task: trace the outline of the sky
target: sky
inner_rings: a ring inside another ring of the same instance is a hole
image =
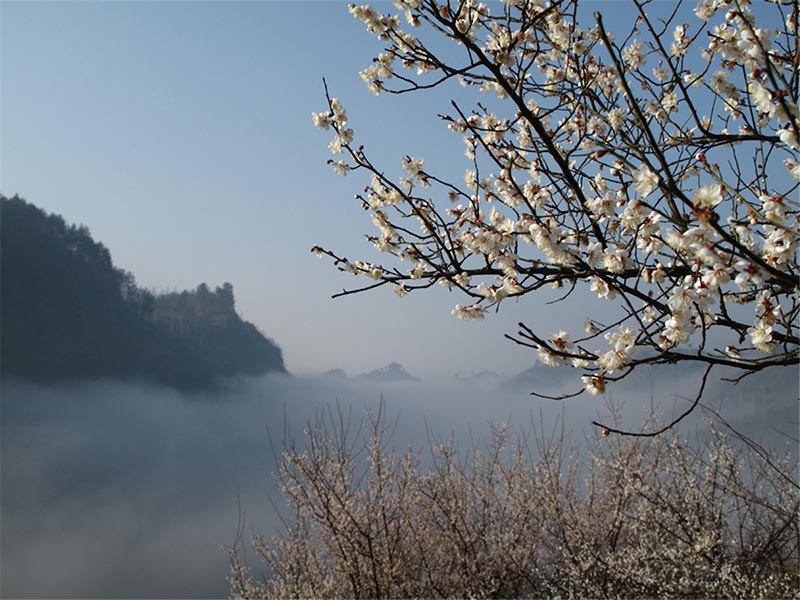
[[[463,299],[440,290],[398,298],[389,289],[333,300],[330,295],[359,282],[308,252],[316,243],[354,259],[374,259],[373,249],[363,236],[374,228],[353,197],[368,183],[358,173],[342,179],[327,166],[329,134],[313,127],[310,113],[326,109],[323,80],[344,103],[357,136],[379,164],[398,170],[403,155],[424,156],[427,165],[464,174],[463,145],[435,115],[449,109],[448,93],[374,97],[357,76],[383,48],[348,12],[346,2],[1,2],[0,9],[2,41],[0,193],[19,196],[49,212],[60,214],[70,223],[83,224],[110,249],[115,265],[133,273],[140,285],[157,291],[193,289],[200,283],[233,283],[239,312],[282,347],[289,372],[307,375],[341,367],[352,375],[398,361],[417,376],[467,374],[485,369],[514,374],[532,365],[535,356],[503,338],[521,320],[534,324],[544,309],[543,299],[509,304],[487,321],[466,323],[451,316],[451,308]],[[576,314],[578,324],[588,315]]]

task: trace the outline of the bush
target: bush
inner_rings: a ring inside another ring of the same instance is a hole
[[[756,453],[739,450],[730,435],[714,429],[710,441],[698,449],[675,432],[648,439],[621,436],[597,437],[587,453],[571,452],[562,437],[547,444],[537,433],[513,436],[508,428],[493,427],[491,439],[461,456],[454,443],[428,444],[425,467],[420,453],[397,454],[386,446],[390,430],[381,414],[369,413],[357,435],[348,434],[348,427],[330,413],[308,426],[305,448],[289,442],[278,462],[280,486],[292,516],[285,531],[269,544],[256,535],[251,543],[272,574],[257,582],[244,562],[241,542],[230,550],[232,598],[359,597],[742,597],[798,597],[799,507],[800,495],[793,463],[761,448]]]

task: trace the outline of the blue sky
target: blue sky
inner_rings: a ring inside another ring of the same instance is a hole
[[[88,226],[96,238],[108,246],[117,265],[134,273],[141,285],[157,290],[194,288],[199,282],[235,284],[239,311],[282,346],[289,370],[306,374],[339,367],[354,373],[399,361],[418,374],[469,372],[485,368],[513,372],[529,367],[533,358],[501,338],[522,315],[501,315],[484,323],[460,323],[449,314],[458,298],[440,292],[398,300],[390,291],[332,301],[331,294],[357,281],[308,253],[314,244],[332,247],[354,258],[369,257],[372,249],[362,238],[372,227],[352,197],[363,188],[364,179],[336,177],[326,165],[328,136],[312,126],[310,112],[325,110],[322,77],[345,103],[357,133],[378,159],[396,169],[404,153],[424,154],[427,163],[454,153],[460,170],[461,142],[447,133],[435,114],[448,108],[445,94],[395,98],[371,96],[357,75],[381,47],[348,12],[345,2],[2,2],[2,148],[0,192],[19,195],[42,208]]]
[[[2,154],[0,161],[0,191],[6,195],[17,194],[46,210],[62,214],[68,222],[83,223],[109,248],[117,266],[133,272],[140,284],[156,291],[233,283],[240,313],[282,346],[289,371],[300,374],[343,368],[353,375],[397,360],[418,376],[465,374],[485,368],[513,374],[533,364],[535,355],[503,339],[521,319],[532,325],[546,317],[545,299],[527,298],[482,322],[461,322],[449,315],[453,305],[463,299],[439,290],[398,299],[389,289],[332,301],[331,294],[359,282],[309,253],[316,243],[354,259],[374,257],[362,234],[372,232],[372,225],[353,197],[367,182],[356,174],[339,178],[327,167],[329,134],[313,128],[310,113],[326,109],[322,77],[346,106],[358,141],[365,143],[373,161],[399,171],[401,156],[425,156],[426,167],[464,174],[463,145],[435,115],[449,110],[449,96],[441,91],[397,97],[371,95],[357,75],[382,48],[348,12],[346,2],[3,2],[0,6],[2,24]],[[557,310],[580,329],[586,313],[564,303]]]

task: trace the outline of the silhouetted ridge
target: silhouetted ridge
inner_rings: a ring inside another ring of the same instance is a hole
[[[285,370],[280,349],[236,313],[232,286],[227,283],[212,292],[204,283],[194,291],[157,295],[136,285],[133,275],[114,266],[108,248],[93,240],[87,227],[67,224],[62,216],[49,214],[17,197],[0,197],[0,369],[3,377],[12,375],[43,382],[104,377],[120,379],[142,379],[182,387],[205,387],[219,377]]]
[[[378,383],[386,383],[398,381],[419,381],[419,379],[411,375],[405,370],[404,366],[396,362],[392,362],[381,368],[359,375],[357,378]]]

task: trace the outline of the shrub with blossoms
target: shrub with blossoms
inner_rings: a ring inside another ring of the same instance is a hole
[[[289,510],[284,530],[269,542],[256,535],[250,539],[257,556],[267,564],[270,575],[262,579],[247,567],[242,538],[231,551],[230,598],[573,598],[796,598],[800,592],[797,575],[800,564],[799,495],[794,462],[762,449],[747,460],[738,455],[733,439],[717,431],[707,447],[697,450],[672,431],[654,439],[598,437],[583,458],[569,452],[562,438],[551,445],[530,434],[514,439],[507,427],[495,427],[492,438],[463,455],[453,443],[433,444],[422,453],[394,453],[386,446],[393,429],[378,415],[369,415],[360,434],[351,435],[347,419],[330,413],[307,426],[305,447],[288,444],[278,462],[278,478]],[[420,458],[430,452],[431,466],[422,467]]]
[[[646,0],[629,0],[637,21],[629,31],[609,31],[600,13],[587,18],[580,0],[512,0],[490,5],[474,1],[397,0],[394,13],[385,14],[372,7],[351,5],[350,10],[386,47],[360,75],[373,94],[399,94],[455,84],[451,114],[440,115],[448,130],[465,142],[466,172],[463,181],[448,181],[427,170],[423,157],[402,157],[403,178],[392,180],[357,143],[342,102],[327,93],[328,110],[312,115],[315,125],[332,132],[333,169],[343,175],[361,170],[371,178],[365,192],[357,196],[378,230],[367,237],[387,258],[383,265],[352,261],[318,246],[312,251],[332,258],[340,269],[373,280],[343,293],[353,293],[389,284],[401,296],[439,284],[463,294],[452,314],[461,319],[480,319],[505,301],[548,288],[580,289],[616,306],[620,318],[604,323],[589,319],[585,332],[543,331],[522,323],[514,341],[534,349],[544,365],[574,365],[583,384],[576,393],[600,394],[639,365],[696,361],[707,365],[702,385],[713,366],[733,367],[742,377],[765,368],[798,364],[798,188],[800,180],[800,114],[798,110],[798,5],[797,1],[702,0],[692,9],[679,3],[657,18],[649,14],[657,5]],[[446,54],[439,52],[443,40],[451,44]]]

